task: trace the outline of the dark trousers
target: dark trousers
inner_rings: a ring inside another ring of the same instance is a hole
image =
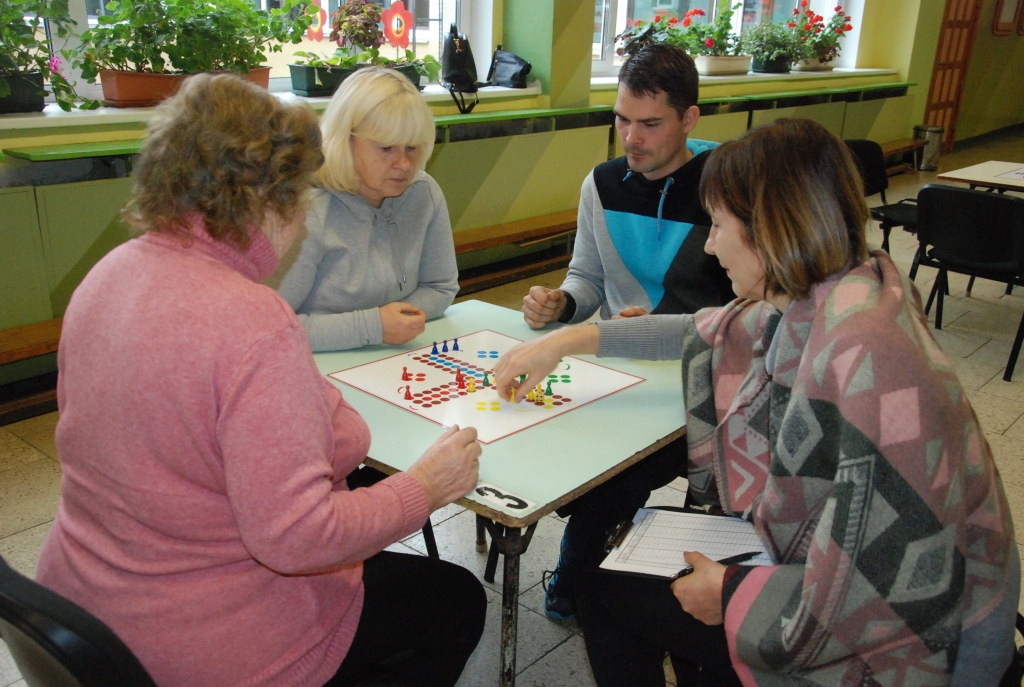
[[[668,484],[677,477],[686,476],[687,462],[686,438],[682,437],[664,447],[557,511],[561,517],[570,516],[564,532],[560,575],[572,580],[579,569],[597,564],[602,560],[608,531],[623,520],[632,519],[637,510],[645,505],[652,491]]]
[[[599,687],[664,687],[663,659],[666,652],[670,654],[679,686],[738,687],[740,683],[731,665],[723,626],[708,626],[684,612],[672,593],[669,580],[611,573],[592,568],[581,572],[575,584],[577,609],[592,670]]]
[[[365,594],[362,612],[352,646],[336,674],[324,687],[344,687],[375,679],[390,679],[408,687],[442,687],[456,684],[483,631],[487,601],[483,587],[473,574],[460,566],[419,556],[384,551],[364,561],[363,578]]]

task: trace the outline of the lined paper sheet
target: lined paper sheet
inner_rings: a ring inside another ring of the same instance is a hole
[[[600,566],[604,569],[670,577],[689,565],[685,562],[684,551],[697,551],[714,560],[754,551],[760,552],[759,556],[743,563],[743,565],[771,565],[773,562],[751,523],[739,518],[667,511],[641,508],[634,517],[633,526],[624,542],[610,552]]]

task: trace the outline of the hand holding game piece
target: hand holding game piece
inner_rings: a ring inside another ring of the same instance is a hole
[[[427,493],[431,511],[436,510],[464,496],[474,489],[479,479],[479,457],[482,451],[481,445],[476,441],[477,431],[471,427],[460,430],[459,426],[455,425],[443,433],[433,445],[407,471],[419,480]]]
[[[576,354],[597,354],[601,335],[596,325],[585,326],[567,327],[550,333],[537,339],[517,344],[500,358],[494,369],[494,383],[504,397],[505,390],[510,390],[510,402],[517,402],[524,399],[529,390],[542,382],[554,370],[564,356]],[[521,385],[518,377],[524,373],[528,376]]]
[[[613,316],[612,319],[620,319],[645,316],[650,314],[645,309],[639,306],[632,306],[621,310],[617,316]]]
[[[399,345],[408,342],[424,331],[426,318],[423,311],[408,303],[397,301],[380,307],[379,311],[383,330],[383,343],[391,345]]]
[[[541,286],[533,286],[523,301],[523,308],[524,318],[532,329],[541,329],[549,323],[557,321],[567,305],[565,294],[559,289],[554,290]]]

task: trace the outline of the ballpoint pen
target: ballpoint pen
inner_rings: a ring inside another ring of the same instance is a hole
[[[736,564],[748,561],[760,555],[763,552],[757,551],[751,551],[721,559],[716,562],[726,565]],[[681,570],[669,579],[675,580],[693,573],[694,568],[690,566]]]

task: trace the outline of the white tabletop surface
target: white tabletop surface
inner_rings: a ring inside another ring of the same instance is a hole
[[[960,169],[942,173],[936,177],[940,180],[957,181],[965,183],[990,187],[1024,191],[1024,181],[1014,178],[1000,177],[1000,175],[1017,170],[1024,169],[1024,162],[990,161]]]
[[[659,362],[577,356],[646,379],[639,384],[484,446],[480,464],[480,480],[537,504],[526,510],[503,509],[471,492],[469,499],[510,518],[507,524],[520,526],[534,522],[554,508],[551,504],[637,454],[647,454],[654,445],[669,436],[678,435],[685,422],[681,385],[681,373],[679,361]],[[321,372],[326,374],[430,345],[432,341],[452,338],[487,328],[524,341],[544,334],[528,328],[520,312],[476,301],[468,301],[451,306],[443,317],[427,323],[426,332],[403,346],[375,346],[333,353],[319,353],[314,356]],[[438,425],[378,398],[331,379],[369,424],[372,438],[369,457],[393,469],[406,470],[444,430]]]

